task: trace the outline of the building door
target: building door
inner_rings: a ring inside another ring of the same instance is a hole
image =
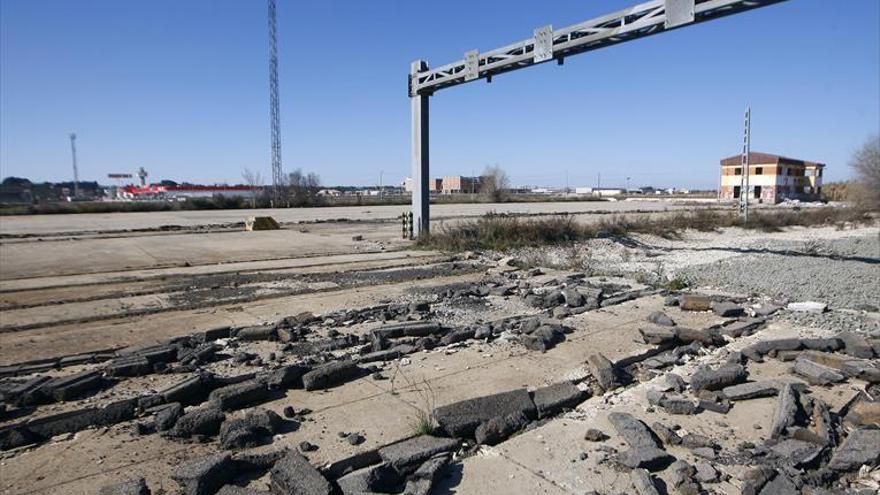
[[[733,197],[734,199],[738,199],[740,196],[741,191],[741,187],[739,186],[734,186],[733,191]]]
[[[761,198],[761,193],[762,187],[760,186],[754,186],[754,198],[759,199]]]

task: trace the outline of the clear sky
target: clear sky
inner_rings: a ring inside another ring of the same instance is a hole
[[[564,185],[567,170],[570,186],[594,185],[600,172],[603,185],[633,185],[717,187],[719,158],[739,153],[744,107],[753,106],[753,149],[828,163],[826,181],[847,178],[850,152],[880,127],[880,3],[876,0],[792,0],[778,5],[569,58],[563,67],[547,64],[440,92],[432,98],[432,175],[472,174],[496,163],[507,170],[516,184]],[[270,178],[266,2],[261,0],[0,0],[0,176],[24,176],[36,180],[71,180],[68,132],[76,131],[81,179],[107,182],[107,172],[132,172],[144,165],[153,181],[163,178],[208,183],[239,182],[246,166]],[[387,0],[278,0],[281,104],[284,166],[318,172],[325,184],[369,184],[397,182],[409,174],[410,110],[405,79],[411,61],[422,57],[435,67],[461,58],[468,49],[487,50],[529,37],[536,26],[562,27],[633,5],[637,0],[476,1],[410,2]]]

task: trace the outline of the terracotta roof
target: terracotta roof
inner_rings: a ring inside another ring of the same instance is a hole
[[[825,164],[790,158],[773,154],[758,152],[750,152],[748,161],[752,164],[782,164],[800,166],[811,166],[824,167]],[[721,166],[732,166],[741,164],[742,155],[735,155],[721,160]]]

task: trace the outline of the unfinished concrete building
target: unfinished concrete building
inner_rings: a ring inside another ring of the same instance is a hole
[[[778,203],[787,199],[796,199],[806,201],[815,201],[820,199],[822,188],[822,177],[825,164],[780,156],[766,153],[752,152],[749,156],[749,199],[762,203]],[[721,159],[721,173],[719,199],[733,200],[739,198],[741,189],[743,168],[741,154]]]

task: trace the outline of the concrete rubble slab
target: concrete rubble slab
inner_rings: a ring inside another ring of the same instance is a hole
[[[880,430],[864,428],[860,428],[853,431],[848,435],[841,445],[835,452],[828,465],[829,468],[836,471],[851,471],[859,468],[864,465],[872,466],[877,464],[880,459]]]
[[[352,361],[341,361],[322,366],[314,369],[304,374],[302,378],[305,390],[309,391],[327,388],[339,385],[358,377],[363,374],[362,370]]]
[[[745,380],[747,376],[746,370],[743,366],[736,364],[727,364],[714,369],[705,368],[699,370],[692,375],[690,379],[690,386],[694,391],[707,390],[719,390]]]
[[[803,302],[793,302],[788,304],[787,309],[791,311],[812,313],[819,314],[824,313],[827,309],[827,304],[817,302],[809,301]]]
[[[526,389],[519,389],[475,398],[439,407],[434,410],[433,414],[440,427],[450,435],[454,437],[470,437],[480,424],[495,417],[521,413],[530,418],[535,418],[537,414],[535,405]]]
[[[844,381],[846,377],[832,368],[816,363],[808,358],[802,356],[797,359],[793,368],[794,373],[804,378],[810,383],[814,385],[827,385]]]
[[[97,495],[148,495],[152,494],[143,478],[137,478],[139,479],[130,480],[102,487],[99,491]]]
[[[399,472],[406,472],[416,467],[439,453],[452,452],[459,448],[460,442],[454,439],[422,435],[389,445],[379,449],[379,454],[383,461]]]
[[[450,457],[448,454],[441,454],[431,458],[419,467],[409,478],[404,490],[404,495],[430,495],[432,489],[445,473]]]
[[[566,381],[537,389],[533,394],[533,400],[536,407],[539,417],[545,417],[553,415],[559,412],[563,409],[576,407],[581,402],[589,397],[589,394],[570,382]]]
[[[264,382],[257,380],[249,380],[244,382],[230,385],[213,390],[210,394],[208,399],[211,405],[221,410],[232,410],[255,404],[266,400],[269,396],[269,390]]]
[[[271,489],[274,494],[279,495],[293,493],[303,495],[330,495],[332,488],[329,482],[318,470],[314,468],[304,456],[296,452],[291,452],[276,462],[271,472]]]
[[[183,465],[176,469],[172,477],[178,484],[185,495],[212,495],[233,478],[235,474],[229,454],[217,454],[212,456],[201,458]]]

